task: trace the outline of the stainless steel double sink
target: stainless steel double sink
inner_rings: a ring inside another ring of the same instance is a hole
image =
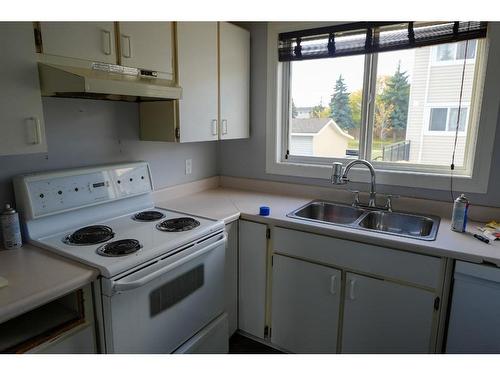
[[[363,230],[429,241],[435,240],[440,221],[439,217],[429,215],[423,216],[414,214],[398,212],[391,212],[375,208],[364,208],[323,201],[313,201],[286,215],[289,217],[313,222],[331,224]]]

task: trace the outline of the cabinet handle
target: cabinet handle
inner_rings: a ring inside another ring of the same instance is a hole
[[[111,55],[111,32],[107,30],[102,30],[102,42],[103,46],[104,54],[109,55]]]
[[[337,277],[334,275],[332,275],[330,281],[330,293],[333,295],[337,294],[336,293],[336,281]]]
[[[27,119],[31,125],[31,127],[29,131],[28,143],[31,144],[36,145],[41,143],[41,132],[40,121],[38,117],[31,117]]]
[[[128,51],[126,54],[123,48],[122,49],[122,56],[126,58],[130,58],[132,57],[131,48],[131,37],[126,35],[121,34],[122,40],[126,40],[127,41]],[[121,43],[124,45],[125,45],[125,43]]]
[[[227,134],[227,121],[228,120],[224,119],[222,121],[222,133],[223,135]]]
[[[215,118],[213,121],[212,119],[212,135],[217,135],[218,131],[217,126],[218,122]]]
[[[355,279],[351,279],[349,283],[349,299],[351,300],[355,300],[355,287],[356,281]]]

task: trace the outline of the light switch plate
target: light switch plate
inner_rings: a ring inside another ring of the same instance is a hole
[[[190,175],[192,172],[192,159],[186,159],[185,162],[185,173],[186,175]]]

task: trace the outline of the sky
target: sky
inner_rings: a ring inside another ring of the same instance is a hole
[[[311,107],[319,104],[321,100],[324,106],[328,105],[337,79],[340,74],[344,77],[344,81],[348,88],[349,93],[362,88],[364,56],[354,56],[324,59],[300,61],[292,63],[292,95],[296,107]],[[380,53],[378,57],[378,75],[392,75],[396,70],[399,61],[401,61],[401,68],[408,73],[410,83],[413,68],[414,56],[415,51],[411,49],[391,52]]]

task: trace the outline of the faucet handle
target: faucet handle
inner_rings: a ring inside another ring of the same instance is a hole
[[[357,190],[349,190],[352,194],[353,195],[353,199],[352,206],[356,207],[360,205],[359,195],[359,191]]]
[[[390,212],[392,212],[392,200],[400,197],[400,195],[391,194],[387,194],[389,195],[386,195],[386,203],[384,207],[386,209]]]

